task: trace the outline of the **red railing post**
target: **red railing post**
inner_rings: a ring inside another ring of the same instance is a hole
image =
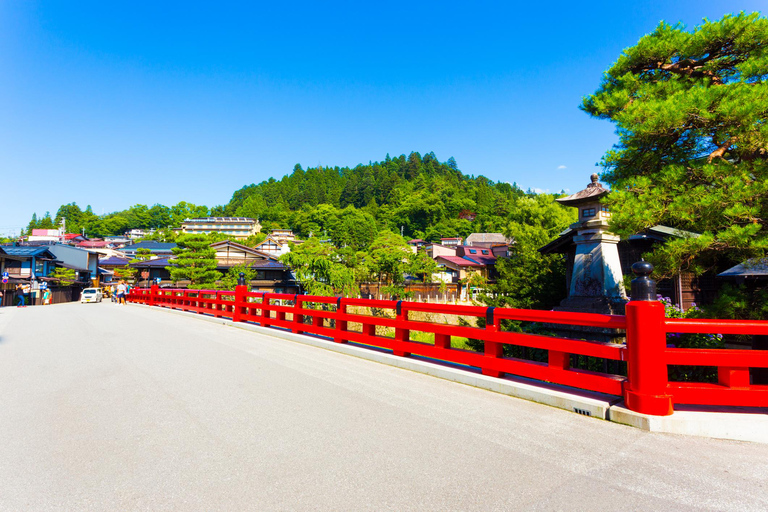
[[[269,321],[271,315],[269,310],[264,307],[269,305],[269,299],[266,292],[262,296],[262,314],[261,327],[268,327],[271,325]]]
[[[301,328],[304,318],[302,314],[298,313],[302,308],[302,301],[301,297],[297,294],[294,300],[294,307],[295,311],[293,314],[293,318],[294,326],[292,330],[293,333],[301,334],[304,332]]]
[[[495,360],[501,358],[503,355],[503,344],[485,339],[484,342],[484,351],[485,357]],[[490,333],[495,333],[498,331],[494,314],[494,307],[488,307],[486,313],[486,323],[485,330]],[[482,374],[485,375],[495,377],[502,377],[505,373],[494,369],[488,368],[484,365],[481,369]]]
[[[637,276],[632,282],[631,300],[626,306],[626,335],[628,376],[624,391],[625,404],[630,410],[644,414],[664,416],[673,414],[672,396],[668,392],[668,370],[666,358],[666,342],[665,309],[663,304],[656,300],[656,283],[649,277],[654,268],[650,263],[642,261],[632,265],[632,270]]]
[[[243,314],[245,310],[247,287],[246,285],[238,285],[235,287],[234,302],[232,316],[232,322],[240,322]]]
[[[149,293],[150,291],[148,304],[151,306],[155,305],[155,298],[159,293],[159,286],[155,284],[151,286],[149,291]]]
[[[398,324],[404,323],[408,321],[408,311],[403,306],[403,301],[398,301],[396,307],[396,319]],[[395,327],[395,341],[405,342],[410,341],[410,331],[402,327]],[[398,349],[393,349],[393,355],[407,357],[411,355],[410,352]]]
[[[343,334],[347,329],[347,321],[338,319],[342,316],[346,314],[346,306],[343,302],[344,298],[338,296],[337,301],[336,315],[337,314],[336,320],[334,342],[339,343],[345,343],[348,341],[343,338]]]
[[[628,379],[624,394],[625,404],[631,410],[645,414],[658,415],[669,415],[673,413],[672,397],[668,392],[668,371],[665,359],[666,341],[666,330],[664,325],[665,311],[663,304],[657,301],[633,301],[626,304]]]

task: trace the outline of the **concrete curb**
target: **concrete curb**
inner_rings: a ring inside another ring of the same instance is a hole
[[[209,322],[242,329],[273,337],[304,344],[376,362],[523,399],[648,431],[763,443],[768,444],[768,409],[709,407],[677,407],[674,415],[663,417],[646,415],[631,411],[625,407],[621,398],[518,377],[497,378],[485,376],[475,369],[463,367],[459,368],[451,364],[415,356],[404,358],[385,352],[351,343],[340,344],[311,334],[296,334],[276,328],[269,328],[247,323],[235,323],[228,319],[167,308],[161,308],[166,312],[190,317]],[[129,305],[150,308],[140,304]]]

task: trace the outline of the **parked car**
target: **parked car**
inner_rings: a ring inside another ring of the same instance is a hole
[[[87,288],[82,291],[81,296],[81,300],[80,298],[81,303],[92,302],[101,302],[103,298],[102,291],[98,288]]]

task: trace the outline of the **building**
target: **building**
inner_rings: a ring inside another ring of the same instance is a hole
[[[107,283],[115,280],[115,270],[124,267],[129,264],[130,260],[127,258],[114,255],[106,257],[100,256],[99,263],[99,270],[102,283]]]
[[[169,257],[173,255],[173,249],[178,245],[174,243],[171,243],[148,241],[130,245],[124,247],[121,252],[130,259],[136,258],[139,249],[145,249],[150,251],[152,257]]]
[[[456,246],[449,247],[440,244],[432,243],[425,246],[426,253],[430,258],[435,259],[439,256],[456,256]]]
[[[508,246],[513,242],[511,238],[506,237],[501,233],[472,233],[467,238],[466,245],[471,246],[480,246],[488,248],[491,248],[495,246]]]
[[[299,244],[304,242],[300,240],[297,240],[294,234],[291,230],[275,229],[265,239],[254,247],[255,250],[267,254],[278,256],[290,252],[290,243]]]
[[[61,240],[61,233],[59,229],[33,229],[30,235],[26,238],[28,242],[34,242],[57,243]]]
[[[254,249],[229,240],[217,242],[210,245],[216,252],[216,258],[219,264],[220,269],[222,268],[227,269],[233,266],[248,264],[263,260],[265,258],[276,260],[276,256],[267,254]]]
[[[57,263],[55,257],[46,246],[0,246],[0,271],[7,282],[0,284],[0,289],[3,293],[0,299],[0,306],[9,306],[15,304],[15,289],[18,284],[28,287],[27,304],[34,304],[40,295],[40,288],[43,282],[47,286],[49,280],[47,276],[52,273]],[[65,300],[71,300],[71,297]]]
[[[440,244],[444,246],[455,246],[462,245],[463,239],[462,237],[448,237],[446,238],[441,238],[440,240]]]
[[[181,226],[182,233],[191,234],[199,234],[220,233],[229,237],[237,239],[245,239],[260,232],[261,226],[257,219],[242,217],[209,217],[203,218],[185,219]]]
[[[73,246],[62,244],[55,244],[46,247],[55,256],[58,266],[75,270],[78,281],[88,281],[94,286],[98,286],[99,278],[99,255]]]
[[[48,276],[54,269],[56,260],[56,256],[49,250],[48,246],[0,246],[0,272],[8,274],[8,278],[11,284],[29,280],[35,278]]]
[[[151,229],[147,230],[135,228],[136,229],[132,229],[125,233],[125,238],[131,240],[135,240],[144,238],[153,234],[155,230]]]
[[[138,271],[134,278],[137,285],[147,287],[159,281],[163,285],[168,286],[171,282],[170,273],[167,267],[172,266],[171,257],[160,257],[143,261],[137,261],[128,265]]]
[[[279,255],[266,253],[228,240],[211,244],[216,251],[216,258],[218,263],[217,270],[223,274],[227,273],[232,266],[247,265],[256,272],[255,278],[250,283],[250,290],[277,293],[296,293],[300,292],[298,284],[289,269],[278,260]]]

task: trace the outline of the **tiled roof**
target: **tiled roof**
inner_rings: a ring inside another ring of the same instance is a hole
[[[277,261],[271,260],[265,260],[254,263],[251,268],[260,269],[270,269],[281,270],[287,268],[283,264]]]
[[[132,263],[131,262],[130,266],[136,268],[165,267],[170,265],[169,258],[157,258],[155,259],[148,260],[140,262]]]
[[[610,193],[609,189],[603,187],[601,183],[598,182],[598,175],[594,173],[591,177],[591,182],[585,189],[566,197],[555,199],[560,203],[569,206],[577,206],[582,203],[594,201],[601,197]]]
[[[131,261],[127,258],[121,258],[116,256],[112,256],[107,258],[99,260],[99,265],[124,265]]]
[[[483,266],[483,265],[474,261],[464,258],[456,256],[438,256],[437,258],[443,259],[454,264],[459,266],[478,267]]]
[[[485,266],[495,265],[497,258],[494,256],[487,255],[483,255],[477,256],[479,255],[470,254],[472,255],[467,255],[463,258],[473,261]]]
[[[48,252],[48,246],[3,246],[3,250],[6,254],[16,256],[26,256],[30,257],[35,256],[35,257]]]
[[[744,277],[750,277],[755,278],[759,277],[764,278],[768,277],[768,258],[754,258],[741,263],[717,275],[717,277],[723,278]]]

